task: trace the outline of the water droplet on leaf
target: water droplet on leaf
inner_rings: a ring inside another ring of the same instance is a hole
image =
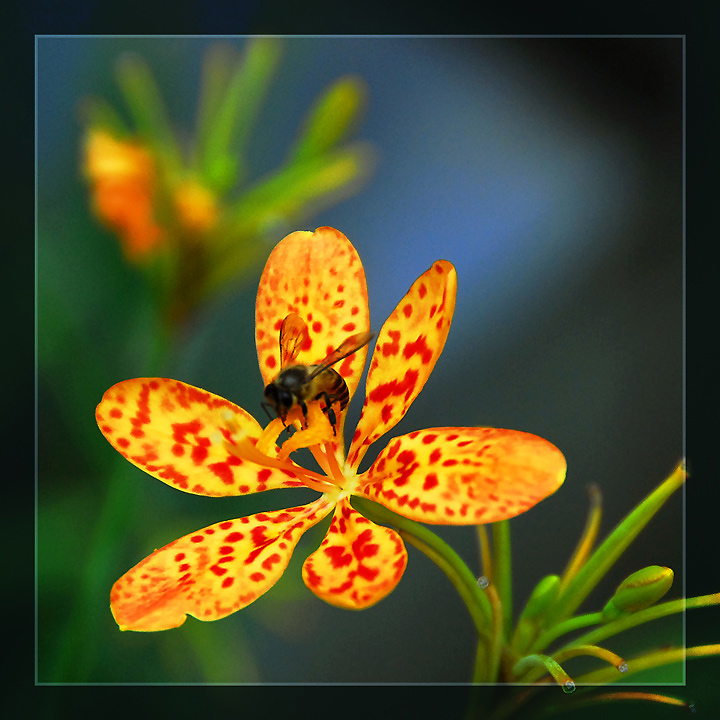
[[[490,583],[489,579],[485,576],[480,576],[477,581],[477,585],[481,588],[484,589],[488,587]]]
[[[577,688],[576,687],[575,683],[571,680],[567,680],[567,681],[563,683],[562,688],[564,692],[568,694],[573,692]]]
[[[627,662],[623,662],[617,666],[617,669],[622,673],[624,673],[628,671],[628,666]]]

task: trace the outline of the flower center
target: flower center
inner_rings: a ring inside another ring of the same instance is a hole
[[[266,467],[281,469],[292,473],[308,487],[322,493],[343,494],[351,492],[355,484],[355,473],[347,474],[340,444],[334,440],[332,428],[316,402],[308,408],[307,428],[298,429],[278,450],[277,439],[286,427],[279,418],[272,420],[256,440],[240,427],[232,411],[223,412],[222,417],[225,427],[212,438],[216,442],[220,442],[229,453],[241,459]],[[304,468],[289,458],[290,453],[307,446],[326,475]],[[303,419],[298,407],[289,413],[286,419],[287,424],[295,423],[296,428]]]

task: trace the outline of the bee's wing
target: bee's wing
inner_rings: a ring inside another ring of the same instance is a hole
[[[280,329],[279,342],[282,369],[293,363],[301,347],[308,337],[308,329],[306,323],[300,316],[295,313],[290,313],[283,321]]]
[[[313,378],[329,367],[346,357],[356,352],[370,341],[375,334],[372,332],[362,332],[351,336],[344,341],[341,345],[332,352],[318,365],[315,368],[311,374],[309,379]]]

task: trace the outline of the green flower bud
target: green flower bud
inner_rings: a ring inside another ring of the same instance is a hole
[[[560,577],[557,575],[549,575],[540,580],[534,589],[522,614],[522,619],[531,619],[536,617],[543,613],[550,607],[557,597],[560,587]]]
[[[602,611],[603,621],[608,622],[626,613],[633,613],[646,608],[658,601],[668,592],[672,585],[674,577],[674,573],[670,568],[658,566],[649,566],[630,575],[619,585],[615,593]]]

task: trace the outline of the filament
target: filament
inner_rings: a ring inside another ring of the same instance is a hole
[[[274,458],[259,451],[246,432],[238,431],[230,436],[229,441],[224,443],[225,448],[236,457],[265,467],[269,467],[292,472],[306,485],[311,488],[323,493],[332,487],[323,475],[301,467],[289,459]]]

